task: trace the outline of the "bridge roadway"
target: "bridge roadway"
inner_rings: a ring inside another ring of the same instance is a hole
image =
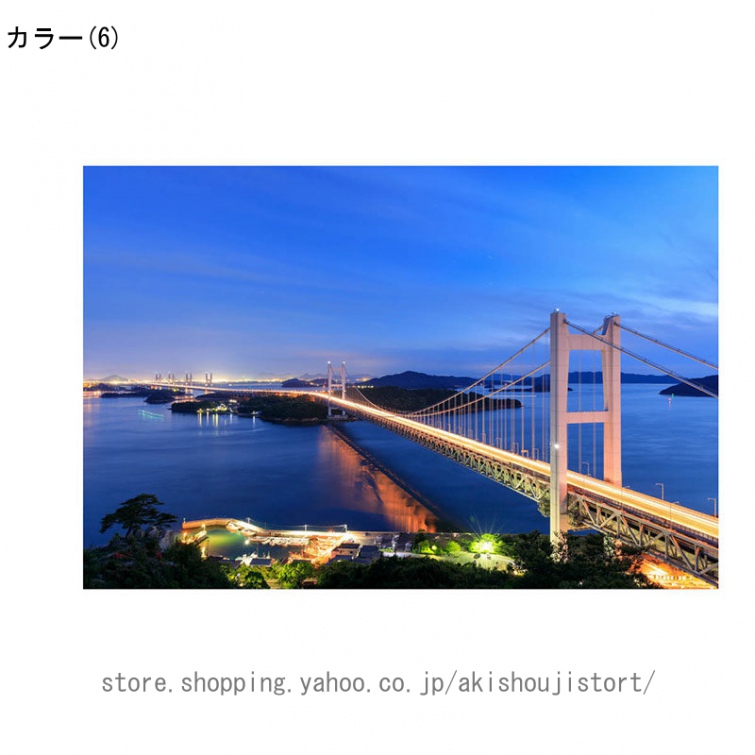
[[[594,529],[613,535],[630,544],[649,549],[653,555],[714,584],[718,583],[718,518],[660,499],[568,470],[567,478],[570,520],[578,527]],[[195,390],[235,393],[269,393],[293,395],[308,395],[373,421],[456,460],[538,502],[541,508],[550,504],[550,464],[513,453],[365,404],[358,403],[322,392],[302,390],[218,388],[214,386],[190,385]],[[174,384],[160,383],[164,387],[181,387]]]

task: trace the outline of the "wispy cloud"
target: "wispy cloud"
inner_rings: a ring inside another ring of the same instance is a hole
[[[424,360],[430,369],[464,373],[497,363],[547,326],[549,313],[557,306],[576,322],[596,327],[604,315],[618,311],[626,321],[714,352],[717,348],[717,230],[715,182],[708,173],[681,170],[466,168],[164,169],[92,171],[85,180],[85,332],[88,336],[87,358],[115,352],[133,340],[143,346],[128,353],[136,360],[166,356],[190,364],[196,355],[241,369],[251,357],[261,370],[273,371],[299,358],[302,371],[317,371],[322,356],[340,351],[365,362],[362,372],[377,372]],[[199,340],[180,334],[203,333]],[[96,334],[107,329],[111,341]]]

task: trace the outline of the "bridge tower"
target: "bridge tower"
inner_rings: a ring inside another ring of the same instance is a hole
[[[328,363],[328,382],[327,387],[329,400],[328,401],[328,417],[332,417],[332,406],[330,400],[333,392],[335,371],[332,366],[330,360]],[[346,379],[345,362],[342,362],[338,381],[340,383],[341,397],[344,400],[346,396]],[[338,383],[336,385],[338,388]]]
[[[601,336],[597,338],[590,335],[569,333],[565,314],[556,310],[550,317],[550,441],[551,445],[550,522],[551,543],[557,544],[560,536],[568,531],[567,497],[568,425],[582,423],[602,423],[604,427],[603,456],[603,474],[606,481],[618,486],[622,485],[621,456],[621,384],[620,349],[619,315],[614,315],[604,318]],[[600,351],[603,377],[603,409],[595,411],[569,411],[567,405],[568,389],[569,355],[573,351],[585,350]]]

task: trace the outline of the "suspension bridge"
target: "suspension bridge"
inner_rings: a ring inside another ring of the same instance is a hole
[[[684,377],[622,346],[622,331],[718,372],[717,366],[621,324],[619,315],[606,316],[599,328],[590,331],[571,322],[558,309],[551,314],[549,326],[534,339],[476,381],[439,402],[420,410],[400,411],[379,406],[370,399],[368,391],[349,381],[344,362],[338,369],[328,363],[327,387],[315,392],[298,389],[275,391],[288,394],[307,394],[327,403],[329,415],[339,410],[367,419],[449,458],[535,501],[543,514],[549,518],[551,541],[558,545],[569,531],[585,529],[601,532],[713,584],[718,584],[718,518],[663,499],[644,494],[622,485],[621,416],[621,360],[622,354],[716,399],[718,390]],[[572,357],[580,360],[588,354],[598,368],[586,373],[579,369],[576,390],[569,387]],[[195,383],[187,373],[185,388],[241,393],[255,390],[212,386],[211,374],[206,375],[204,384]],[[173,375],[166,382],[156,378],[156,385],[177,386]],[[514,369],[526,363],[527,369]]]

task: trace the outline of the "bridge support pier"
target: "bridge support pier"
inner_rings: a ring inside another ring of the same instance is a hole
[[[569,333],[565,315],[557,310],[550,315],[550,441],[551,445],[550,526],[551,541],[555,546],[569,530],[567,505],[568,437],[568,425],[579,423],[602,423],[604,427],[603,456],[603,477],[608,482],[621,487],[621,395],[620,350],[614,347],[620,346],[619,315],[605,317],[601,336],[597,339],[589,335]],[[598,411],[568,411],[568,389],[569,355],[572,350],[597,350],[601,352],[604,409]]]

